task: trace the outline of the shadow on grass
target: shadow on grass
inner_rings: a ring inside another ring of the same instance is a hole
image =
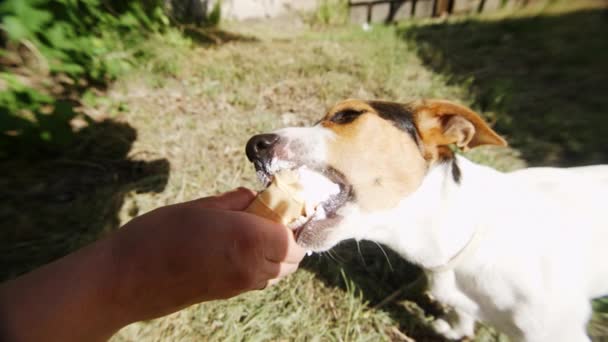
[[[202,45],[219,45],[232,42],[254,43],[259,41],[259,39],[255,37],[227,31],[216,28],[210,28],[200,27],[193,25],[183,25],[181,28],[185,36]]]
[[[4,125],[9,121],[14,130],[0,132],[0,146],[3,150],[0,159],[0,281],[14,277],[62,256],[84,245],[117,228],[119,223],[118,213],[122,206],[125,194],[130,191],[147,192],[163,191],[169,172],[169,162],[165,159],[141,161],[131,159],[128,154],[137,136],[135,129],[125,123],[108,120],[97,122],[90,120],[87,126],[77,131],[72,130],[69,123],[75,115],[70,106],[64,103],[56,105],[60,110],[45,115],[34,125],[32,121],[12,117],[7,113],[1,113]]]
[[[416,48],[424,63],[436,72],[447,77],[450,83],[468,87],[476,109],[480,109],[495,126],[496,130],[507,137],[511,145],[520,150],[530,165],[552,165],[565,166],[608,162],[608,53],[608,9],[590,9],[576,12],[494,20],[471,19],[464,21],[408,26],[401,29],[400,34]]]
[[[329,252],[307,258],[303,262],[302,267],[316,273],[318,278],[330,286],[337,287],[347,291],[346,281],[351,281],[371,308],[386,311],[398,325],[399,330],[417,341],[443,341],[443,339],[432,332],[427,321],[428,315],[437,316],[440,312],[440,308],[429,300],[424,293],[427,287],[427,281],[420,269],[406,261],[387,247],[382,247],[372,242],[362,241],[358,244],[354,241],[348,240],[335,247]],[[401,340],[395,331],[387,330],[388,336],[394,336],[395,340]]]

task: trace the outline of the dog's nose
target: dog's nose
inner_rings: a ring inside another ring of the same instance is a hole
[[[273,147],[279,140],[279,135],[275,134],[262,134],[251,137],[246,146],[246,154],[250,162],[259,161],[265,158],[268,158]]]

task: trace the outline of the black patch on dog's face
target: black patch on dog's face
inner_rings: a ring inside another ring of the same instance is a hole
[[[454,180],[457,184],[460,184],[462,175],[461,172],[459,165],[458,167],[457,159],[455,158],[453,158],[451,168],[452,166],[451,172],[452,170],[452,176]]]
[[[399,129],[408,133],[416,143],[418,145],[420,145],[418,132],[414,122],[413,112],[409,110],[406,106],[396,103],[380,101],[369,101],[368,104],[377,112],[380,117],[393,123]]]
[[[462,177],[462,173],[454,153],[450,148],[446,146],[440,147],[440,152],[438,156],[438,162],[443,163],[450,164],[452,178],[456,184],[460,184]]]

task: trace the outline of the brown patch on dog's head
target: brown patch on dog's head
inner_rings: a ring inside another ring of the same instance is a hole
[[[343,173],[353,188],[357,203],[364,211],[371,211],[392,208],[405,196],[413,191],[420,185],[428,165],[422,155],[412,115],[406,106],[394,103],[374,101],[348,100],[338,104],[330,110],[321,122],[321,125],[335,132],[335,139],[329,144],[327,160],[328,164]]]
[[[419,133],[425,148],[425,157],[430,163],[451,158],[453,154],[448,146],[454,144],[464,151],[482,145],[488,145],[507,146],[507,142],[491,129],[480,116],[467,107],[451,102],[443,100],[423,100],[412,102],[408,105],[414,113],[414,119]]]
[[[344,174],[352,186],[356,202],[363,211],[372,211],[392,208],[402,199],[417,189],[422,182],[429,167],[435,162],[454,157],[448,145],[455,144],[463,150],[485,144],[505,146],[506,142],[500,137],[476,114],[468,108],[447,101],[435,100],[424,100],[405,104],[377,101],[346,100],[331,108],[319,124],[335,133],[335,139],[330,142],[328,147],[327,164]]]

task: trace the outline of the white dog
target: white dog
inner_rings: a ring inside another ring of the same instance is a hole
[[[289,128],[251,138],[247,147],[247,155],[264,179],[281,169],[305,166],[322,174],[341,187],[340,193],[329,197],[311,220],[295,230],[298,243],[314,251],[324,251],[346,239],[368,239],[387,245],[406,259],[421,266],[430,276],[432,296],[454,309],[445,317],[434,322],[435,330],[449,338],[456,339],[473,335],[475,320],[487,322],[507,334],[515,341],[589,341],[585,328],[591,313],[590,299],[608,294],[608,208],[605,202],[608,191],[608,165],[566,169],[550,168],[532,168],[510,173],[502,173],[455,155],[448,146],[453,145],[465,149],[486,144],[505,146],[505,141],[489,128],[477,114],[467,108],[447,101],[427,100],[403,104],[375,101],[347,100],[335,106],[312,128]]]

